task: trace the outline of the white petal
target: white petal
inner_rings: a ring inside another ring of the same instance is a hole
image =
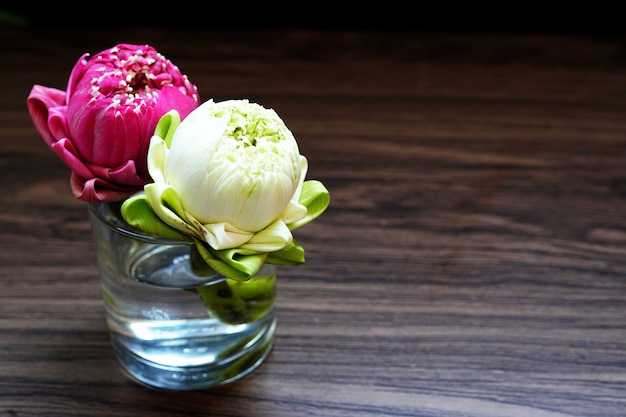
[[[294,236],[282,220],[278,220],[265,229],[257,233],[245,244],[241,246],[244,249],[249,249],[262,252],[271,252],[279,250],[283,248],[291,242]]]
[[[169,151],[166,146],[165,141],[157,135],[151,137],[147,158],[148,171],[154,182],[165,182],[165,161],[167,160]]]
[[[249,241],[253,234],[239,229],[227,223],[216,223],[207,225],[195,224],[202,232],[207,243],[214,249],[218,250],[235,248],[244,244]]]

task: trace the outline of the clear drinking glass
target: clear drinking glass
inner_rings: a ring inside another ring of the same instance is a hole
[[[264,265],[256,276],[245,283],[228,279],[214,272],[204,274],[191,266],[198,258],[192,242],[151,237],[124,223],[119,213],[119,204],[89,204],[89,214],[96,247],[99,273],[114,353],[123,370],[132,380],[149,387],[174,390],[190,390],[203,389],[230,383],[249,374],[264,362],[273,346],[276,322],[274,305],[276,272],[276,265]]]

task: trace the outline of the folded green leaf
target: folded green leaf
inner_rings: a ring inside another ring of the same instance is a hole
[[[329,205],[330,201],[330,195],[328,190],[319,180],[307,180],[302,185],[302,191],[299,199],[299,203],[307,207],[307,215],[303,218],[288,225],[290,230],[294,230],[310,222],[315,219],[324,212]]]
[[[225,250],[217,251],[213,249],[200,239],[194,238],[198,252],[211,268],[225,277],[238,281],[244,281],[249,279],[257,273],[264,263],[268,253],[260,253],[247,250],[237,249]]]
[[[265,261],[266,263],[280,265],[286,265],[288,266],[301,264],[305,262],[305,255],[303,247],[297,243],[294,239],[291,243],[282,249],[274,252],[269,253]]]
[[[273,299],[276,280],[276,274],[269,274],[267,275],[258,275],[246,281],[238,281],[227,279],[226,282],[233,293],[240,298],[246,301],[253,301],[257,302],[268,299]]]
[[[276,277],[275,273],[261,276],[256,276],[246,281],[238,281],[227,279],[216,284],[197,288],[193,290],[200,296],[206,308],[215,316],[222,321],[232,324],[245,323],[256,320],[264,316],[272,307],[274,303]]]
[[[154,135],[158,136],[164,140],[169,149],[172,139],[173,135],[175,131],[181,122],[180,116],[177,110],[171,110],[162,116],[158,122],[155,129]]]
[[[153,236],[181,240],[191,240],[188,236],[164,223],[155,213],[152,209],[145,194],[141,193],[133,196],[124,201],[121,207],[121,215],[128,224]]]

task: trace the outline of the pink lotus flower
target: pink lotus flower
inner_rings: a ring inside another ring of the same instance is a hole
[[[47,144],[72,171],[70,183],[74,197],[87,202],[109,202],[120,201],[143,189],[144,184],[152,182],[147,169],[147,151],[150,140],[159,119],[170,110],[177,110],[182,119],[200,104],[197,88],[168,60],[151,46],[143,45],[120,44],[91,57],[85,53],[78,61],[71,72],[66,91],[34,84],[27,100],[28,110],[37,130]]]

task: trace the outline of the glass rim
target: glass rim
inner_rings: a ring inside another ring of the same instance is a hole
[[[126,223],[121,216],[119,209],[121,202],[115,203],[108,203],[100,202],[98,203],[88,203],[88,207],[91,214],[101,222],[107,228],[126,237],[152,244],[169,245],[190,246],[194,245],[192,241],[179,240],[147,234],[143,231]]]

